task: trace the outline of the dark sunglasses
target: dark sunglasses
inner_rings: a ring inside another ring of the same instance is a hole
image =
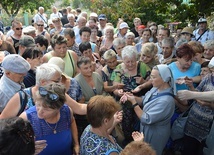
[[[47,97],[48,100],[53,101],[58,101],[59,97],[58,94],[51,92],[47,91],[44,87],[39,87],[39,94],[43,97]]]
[[[36,26],[41,26],[41,27],[45,25],[36,24],[38,25]]]
[[[16,30],[22,30],[24,28],[16,28]]]

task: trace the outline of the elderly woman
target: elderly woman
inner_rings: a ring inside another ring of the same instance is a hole
[[[118,59],[121,63],[122,61],[121,52],[126,45],[126,43],[124,39],[120,38],[115,38],[113,42],[113,47],[116,52],[117,56],[117,61]]]
[[[90,41],[91,42],[95,44],[96,44],[98,49],[100,48],[100,46],[102,39],[96,35],[98,35],[98,26],[96,25],[91,25],[93,26],[89,26],[91,30]]]
[[[63,59],[65,63],[65,72],[68,76],[73,77],[78,73],[77,67],[76,64],[78,57],[76,53],[72,51],[67,49],[67,41],[65,37],[60,35],[54,35],[51,40],[51,45],[53,50],[50,52],[45,54],[42,59],[43,59],[43,62],[48,62],[51,57],[59,57]]]
[[[85,104],[87,104],[90,98],[96,95],[100,95],[103,94],[103,81],[101,77],[98,73],[92,71],[92,63],[89,57],[83,57],[85,56],[81,57],[80,57],[77,63],[78,69],[79,67],[80,72],[75,78],[79,84],[82,90],[83,96],[83,97],[85,100]],[[79,135],[79,138],[85,128],[88,124],[88,123],[84,114],[84,116],[76,115],[75,118],[77,119],[77,123]]]
[[[110,79],[114,69],[115,69],[118,64],[116,54],[114,50],[110,49],[106,51],[103,56],[106,65],[102,68],[102,77],[104,84],[104,90],[107,92],[112,93],[115,89],[120,88],[121,88],[125,85],[123,84],[121,84],[113,85],[113,81]]]
[[[75,153],[79,153],[79,146],[77,136],[74,135],[78,133],[77,132],[76,124],[72,110],[67,106],[63,104],[66,102],[65,90],[66,91],[65,87],[59,84],[55,83],[50,83],[38,89],[34,97],[35,102],[35,106],[27,110],[19,116],[26,120],[29,120],[33,128],[35,135],[35,140],[46,140],[47,144],[46,148],[39,154],[43,155],[52,154],[72,154],[73,150],[71,148],[73,142],[72,138],[74,138],[74,148]]]
[[[113,85],[119,85],[124,84],[123,88],[118,88],[113,91],[114,95],[118,98],[122,96],[125,92],[130,92],[134,89],[139,85],[147,82],[148,79],[150,74],[150,69],[145,63],[141,62],[137,62],[137,59],[138,55],[136,50],[134,46],[126,46],[122,51],[122,55],[123,63],[119,64],[113,72],[111,78],[112,82],[113,80]],[[122,124],[124,135],[126,139],[124,143],[129,142],[132,140],[131,133],[133,132],[134,128],[130,126],[132,126],[138,122],[138,121],[133,114],[133,110],[134,109],[130,108],[130,103],[127,102],[126,104],[123,104],[123,114],[124,120],[123,118]],[[146,92],[140,92],[144,94]],[[141,95],[139,94],[134,94],[137,95]],[[134,129],[137,130],[137,129],[138,128]],[[148,87],[150,86],[149,84]]]
[[[112,26],[107,26],[104,30],[104,39],[103,37],[100,47],[101,48],[107,49],[105,50],[112,49],[113,48],[114,34],[114,27]]]
[[[200,42],[196,41],[191,41],[187,43],[191,46],[195,53],[195,55],[193,59],[194,61],[200,64],[205,63],[203,62],[209,61],[207,59],[203,58],[201,57],[203,57],[204,49],[204,48]]]
[[[169,68],[167,65],[156,65],[152,70],[150,77],[153,87],[149,92],[147,92],[143,98],[137,101],[133,94],[125,93],[121,98],[121,102],[130,101],[138,118],[140,119],[140,132],[143,132],[145,136],[144,140],[151,145],[153,149],[155,149],[157,155],[161,155],[166,144],[170,136],[170,127],[171,129],[170,122],[171,118],[174,112],[175,105],[174,100],[175,87],[174,84],[173,77]]]
[[[80,146],[81,146],[80,153],[82,155],[89,155],[87,154],[93,155],[110,154],[114,152],[114,153],[118,155],[121,150],[122,150],[114,138],[110,135],[111,131],[111,130],[122,118],[121,113],[116,116],[118,117],[114,117],[115,113],[120,109],[119,104],[117,104],[115,100],[110,96],[106,96],[99,95],[92,97],[89,101],[87,105],[87,118],[90,125],[87,126],[84,131],[81,137]]]
[[[133,32],[127,32],[125,39],[126,43],[126,45],[130,45],[134,46],[136,44],[134,42],[135,36]]]
[[[204,48],[204,54],[203,55],[205,59],[211,60],[214,55],[214,40],[209,40],[207,41],[203,44]]]

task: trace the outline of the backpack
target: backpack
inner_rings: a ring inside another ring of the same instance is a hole
[[[26,106],[28,102],[28,95],[24,90],[20,90],[19,92],[20,102],[21,107],[17,115],[18,116],[24,111]]]

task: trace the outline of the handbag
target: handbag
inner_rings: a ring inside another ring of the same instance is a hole
[[[184,112],[180,114],[178,118],[173,122],[171,130],[171,137],[173,141],[179,139],[183,138],[184,136],[184,129],[188,118],[188,114],[192,106],[191,104],[188,109]]]

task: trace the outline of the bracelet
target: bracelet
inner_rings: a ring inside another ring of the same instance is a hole
[[[136,103],[131,106],[134,108],[137,106],[140,106],[138,105],[140,104]]]

